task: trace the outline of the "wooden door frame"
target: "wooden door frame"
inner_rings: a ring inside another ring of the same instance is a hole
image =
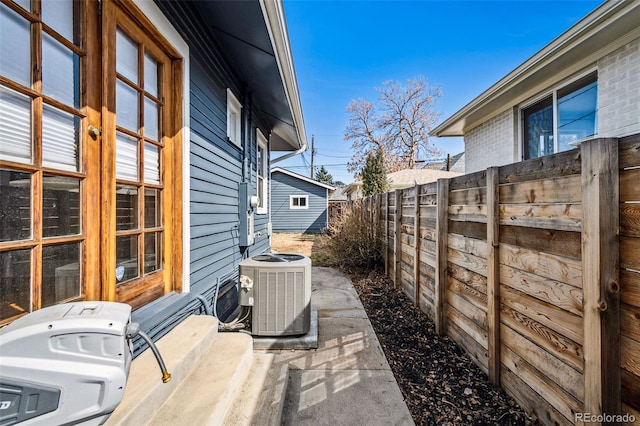
[[[116,77],[112,70],[113,63],[107,59],[106,53],[115,51],[116,12],[119,7],[134,23],[145,29],[145,33],[165,52],[171,61],[171,66],[165,71],[171,73],[169,85],[172,98],[170,102],[165,103],[167,109],[163,116],[168,118],[163,120],[164,144],[162,160],[164,166],[162,180],[166,191],[162,198],[163,219],[164,227],[162,243],[163,267],[165,271],[163,294],[173,291],[181,291],[183,279],[183,172],[183,142],[182,137],[183,115],[183,72],[182,59],[178,53],[144,14],[129,0],[104,0],[102,10],[102,77],[103,84],[102,125],[103,137],[108,141],[114,141],[116,125],[115,106],[115,91],[109,89],[115,87]],[[101,184],[101,229],[100,244],[102,264],[100,268],[100,281],[102,285],[102,300],[118,301],[115,273],[116,253],[116,245],[115,189],[116,185],[115,172],[115,143],[102,143]],[[153,299],[155,295],[144,296],[140,293],[138,302],[134,304],[134,308]]]

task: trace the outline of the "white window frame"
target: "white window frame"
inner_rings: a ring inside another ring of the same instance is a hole
[[[307,195],[290,195],[290,209],[295,210],[307,210],[309,207],[309,196]],[[303,199],[305,200],[305,204],[304,206],[300,206],[298,201],[298,206],[294,205],[294,199],[299,199],[297,200]]]
[[[242,149],[241,126],[241,120],[242,106],[241,104],[231,90],[227,88],[227,140]]]
[[[256,193],[259,200],[259,204],[257,208],[257,214],[267,214],[268,212],[269,177],[268,168],[268,143],[267,139],[259,129],[256,129],[256,153],[262,152],[260,156],[257,155],[256,160],[259,158],[262,160],[262,164],[256,163]],[[259,183],[261,179],[263,180],[262,190],[261,192]]]
[[[564,88],[593,73],[596,73],[596,82],[600,83],[600,75],[597,68],[592,68],[574,76],[569,79],[566,79],[544,92],[539,94],[534,98],[530,99],[518,107],[518,136],[521,160],[525,160],[524,131],[524,111],[549,97],[552,97],[553,119],[554,154],[558,153],[559,140],[558,135],[558,92]],[[581,142],[598,136],[598,117],[599,95],[600,91],[599,86],[596,95],[596,104],[595,131],[594,135],[572,142],[571,145],[579,146]]]

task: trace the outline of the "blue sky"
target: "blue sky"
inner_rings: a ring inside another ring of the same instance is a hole
[[[351,100],[361,98],[371,101],[378,99],[375,89],[388,80],[403,81],[420,76],[426,77],[430,85],[441,87],[443,95],[436,105],[443,121],[542,48],[597,7],[602,1],[575,0],[571,1],[527,1],[505,0],[501,1],[365,0],[283,0],[292,52],[298,81],[308,142],[315,136],[315,166],[325,165],[335,179],[348,183],[352,181],[352,174],[346,171],[346,164],[351,156],[351,144],[342,138],[348,121],[347,106]],[[304,154],[277,164],[300,174],[309,176],[310,150]],[[461,138],[431,139],[443,154],[455,154],[465,149]]]

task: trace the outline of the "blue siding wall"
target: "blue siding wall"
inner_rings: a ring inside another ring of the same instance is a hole
[[[271,174],[272,186],[272,220],[274,232],[313,233],[320,233],[324,231],[327,225],[327,189],[311,183],[280,172],[275,172]],[[309,209],[290,209],[290,195],[308,195]]]
[[[255,221],[256,243],[248,248],[239,248],[239,184],[243,179],[251,182],[255,193],[256,181],[255,127],[261,127],[264,134],[269,134],[263,119],[254,112],[258,110],[251,105],[251,98],[239,89],[242,85],[213,41],[210,33],[190,3],[162,1],[157,3],[188,44],[190,49],[190,151],[189,160],[190,182],[190,270],[183,273],[190,275],[191,290],[193,294],[212,294],[211,289],[219,278],[222,284],[218,304],[218,315],[225,320],[237,307],[237,284],[238,264],[244,258],[270,250],[270,243],[267,233],[268,215],[256,215]],[[227,141],[226,128],[226,90],[229,86],[243,105],[243,136],[246,141],[244,150]]]

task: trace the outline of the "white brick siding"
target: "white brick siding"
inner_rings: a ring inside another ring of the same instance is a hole
[[[640,133],[640,38],[597,60],[598,82],[598,122],[597,137],[619,137]],[[469,173],[485,169],[492,166],[498,166],[521,160],[517,122],[519,104],[506,111],[465,133],[466,172]]]
[[[620,137],[640,132],[640,39],[637,39],[604,57],[598,61],[598,135],[605,137]]]
[[[511,108],[484,123],[466,132],[464,137],[465,145],[465,172],[470,173],[485,169],[492,166],[498,166],[511,163],[518,161],[516,146],[514,113]]]

